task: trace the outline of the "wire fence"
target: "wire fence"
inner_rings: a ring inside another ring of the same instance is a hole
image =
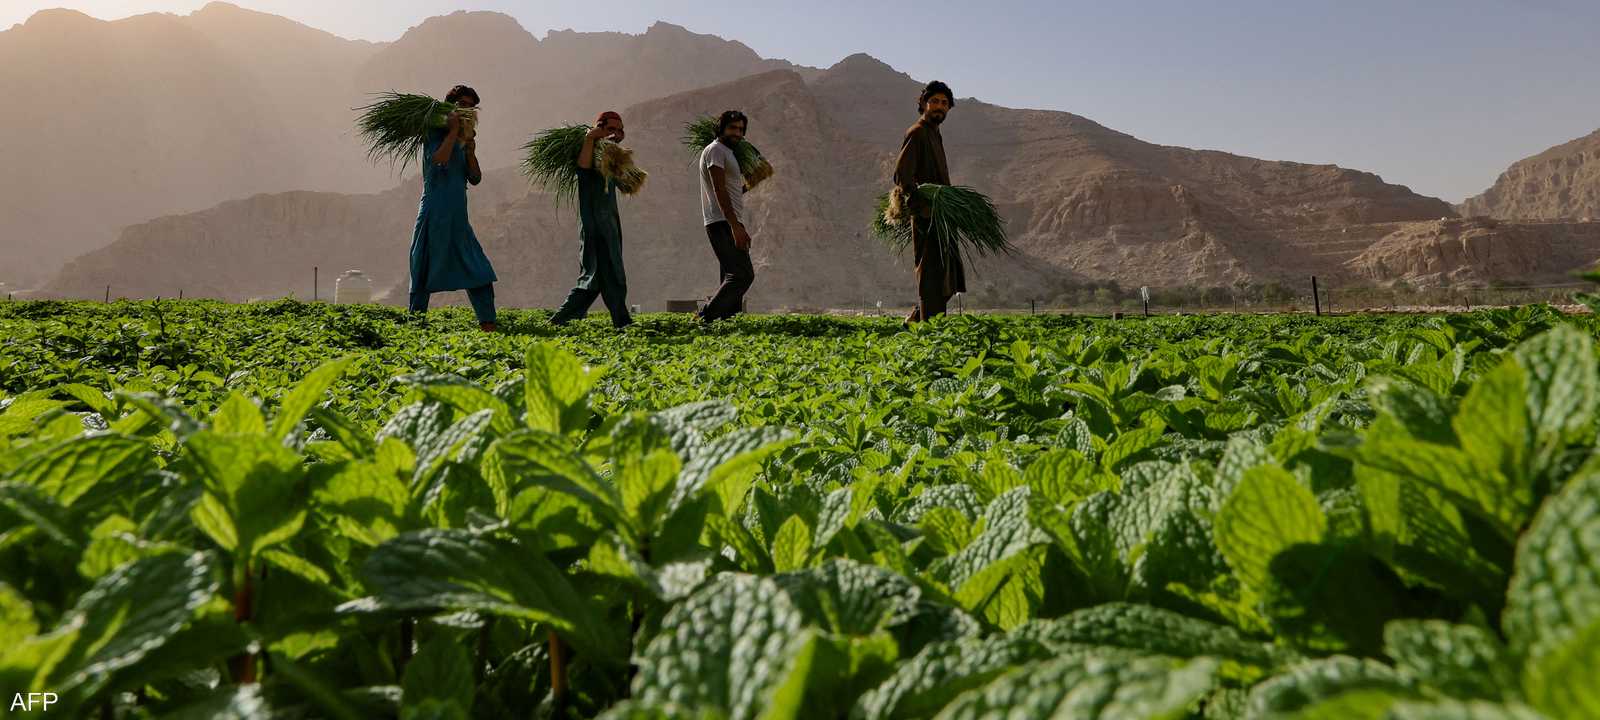
[[[950,313],[995,314],[1169,315],[1176,314],[1257,313],[1279,314],[1288,313],[1344,314],[1427,312],[1469,312],[1477,309],[1547,304],[1575,312],[1588,312],[1577,296],[1598,290],[1592,283],[1412,287],[1405,285],[1387,286],[1327,286],[1319,283],[1314,296],[1309,283],[1302,293],[1276,285],[1222,288],[1167,287],[1122,288],[1109,286],[1072,291],[1047,299],[1036,299],[1023,302],[989,302],[959,295],[950,302]],[[793,307],[781,311],[822,312],[849,315],[905,315],[913,308],[910,301],[899,299],[893,303],[860,301],[826,309]]]
[[[1301,288],[1279,283],[1211,287],[1177,286],[1122,287],[1113,283],[1062,290],[1047,298],[999,301],[974,294],[957,295],[949,304],[951,314],[1008,314],[1153,315],[1239,313],[1307,313],[1332,314],[1424,312],[1468,312],[1476,309],[1548,304],[1576,312],[1588,312],[1577,296],[1600,289],[1592,283],[1411,286],[1403,283],[1387,286],[1342,285],[1311,278]],[[760,302],[759,287],[749,309],[758,314],[808,313],[862,316],[906,316],[914,307],[914,298],[900,296],[889,299],[862,299],[825,305],[773,304]],[[340,303],[346,293],[321,282],[315,269],[307,292],[288,292],[276,297],[254,298],[249,302],[287,298]],[[687,302],[633,298],[633,312],[688,311]],[[358,302],[394,304],[405,299],[385,292],[374,298],[369,285],[352,294]],[[132,298],[107,285],[98,299],[108,302]],[[0,288],[8,302],[19,299],[7,288]],[[185,299],[185,290],[179,289],[165,299]],[[435,301],[439,305],[454,304],[448,294]],[[695,300],[695,307],[702,306],[704,298]]]

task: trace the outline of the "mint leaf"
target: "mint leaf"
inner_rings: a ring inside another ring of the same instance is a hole
[[[1546,501],[1517,547],[1515,570],[1508,589],[1502,626],[1514,649],[1536,665],[1548,654],[1563,645],[1600,618],[1600,464],[1590,464]]]
[[[476,685],[470,656],[449,633],[441,633],[426,643],[406,667],[402,683],[402,719],[429,717],[438,717],[437,713],[443,712],[448,716],[465,717],[471,712]],[[422,707],[431,702],[449,707],[427,711]]]
[[[589,600],[574,589],[565,576],[537,550],[509,540],[462,530],[425,530],[401,535],[377,547],[362,565],[361,574],[369,589],[375,593],[380,609],[409,612],[449,610],[471,610],[550,624],[584,653],[604,661],[620,659],[624,640],[614,624],[602,618]],[[364,608],[360,601],[340,608],[350,613]]]
[[[356,358],[347,357],[325,363],[308,374],[284,397],[274,418],[271,433],[273,439],[281,441],[289,435],[334,383],[351,365]]]
[[[1018,667],[981,687],[962,694],[935,717],[939,720],[963,720],[1001,716],[1134,720],[1181,719],[1191,705],[1215,686],[1216,662],[1207,658],[1180,664],[1163,658],[1120,659],[1072,656]]]
[[[1388,623],[1384,634],[1385,652],[1401,670],[1451,697],[1465,699],[1504,700],[1520,696],[1520,683],[1508,652],[1492,634],[1480,628],[1434,620],[1398,620]]]
[[[638,669],[632,685],[633,695],[641,703],[668,704],[717,711],[731,720],[749,720],[761,717],[790,677],[791,665],[809,642],[800,613],[774,581],[738,574],[725,574],[667,612],[658,635],[636,657]]]
[[[1294,544],[1320,542],[1326,527],[1326,521],[1315,497],[1292,476],[1282,469],[1270,466],[1260,466],[1245,472],[1243,478],[1224,504],[1216,522],[1215,533],[1216,545],[1242,580],[1251,587],[1264,588],[1269,581],[1272,559]]]

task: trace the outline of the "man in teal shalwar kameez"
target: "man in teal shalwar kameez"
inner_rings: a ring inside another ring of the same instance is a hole
[[[617,206],[615,183],[601,174],[593,165],[595,142],[604,139],[620,142],[624,135],[622,119],[617,113],[609,111],[600,115],[594,128],[588,133],[578,159],[578,186],[577,197],[580,239],[580,276],[577,284],[562,305],[551,317],[552,324],[562,325],[585,316],[596,298],[603,299],[615,327],[622,328],[633,323],[626,302],[626,281],[623,263],[621,222]]]
[[[423,191],[410,254],[411,279],[409,305],[413,312],[426,312],[431,293],[466,289],[481,329],[492,332],[497,330],[493,285],[497,278],[472,229],[468,218],[467,185],[480,183],[483,177],[475,153],[475,140],[465,135],[467,131],[459,115],[452,113],[446,128],[431,131],[424,144]],[[475,108],[479,102],[477,93],[471,87],[457,86],[447,96],[447,100],[463,108]]]

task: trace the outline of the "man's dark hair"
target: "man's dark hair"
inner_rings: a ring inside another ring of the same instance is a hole
[[[920,115],[924,111],[926,103],[931,97],[941,94],[945,95],[949,101],[952,109],[956,104],[954,95],[949,86],[941,81],[936,80],[927,84],[920,94],[917,103],[917,110]]]
[[[741,122],[745,123],[745,130],[748,131],[749,127],[749,121],[745,114],[737,110],[726,110],[719,116],[717,129],[718,137],[721,137],[729,126],[737,122]]]
[[[461,99],[470,96],[473,100],[475,105],[481,105],[481,99],[475,89],[465,85],[458,85],[450,89],[445,98],[445,102],[455,103]]]

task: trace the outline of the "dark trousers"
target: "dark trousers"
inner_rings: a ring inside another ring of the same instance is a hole
[[[907,319],[908,322],[919,322],[946,313],[949,302],[957,292],[965,292],[964,271],[960,257],[946,258],[942,245],[927,228],[925,220],[919,219],[914,222],[914,239],[915,269],[918,293],[918,304]]]
[[[496,321],[496,313],[493,284],[488,284],[466,290],[477,319],[480,323],[491,323]],[[431,293],[427,292],[410,292],[409,297],[409,307],[412,312],[426,312],[429,308]]]
[[[603,299],[615,327],[625,327],[633,322],[626,301],[627,290],[625,282],[612,266],[609,253],[597,252],[595,258],[595,272],[587,287],[576,286],[551,318],[551,322],[560,325],[586,316],[589,309],[597,298]]]
[[[702,318],[708,322],[731,317],[742,311],[744,296],[753,284],[755,274],[749,250],[736,247],[730,224],[724,221],[706,226],[707,235],[719,264],[721,284],[717,292],[701,313]]]

